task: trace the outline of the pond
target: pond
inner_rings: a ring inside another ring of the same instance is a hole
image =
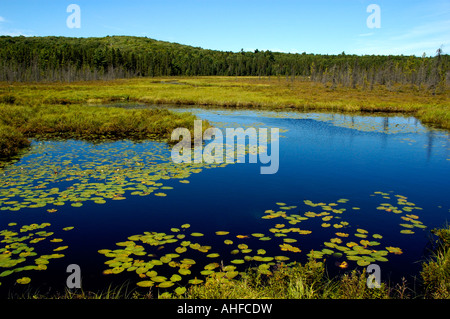
[[[382,280],[397,282],[403,277],[410,281],[417,276],[428,250],[431,229],[444,226],[450,213],[450,142],[448,132],[427,128],[414,118],[397,116],[370,116],[321,113],[308,113],[168,107],[175,111],[190,111],[221,129],[232,127],[279,128],[279,168],[275,174],[260,174],[260,163],[176,164],[171,161],[171,146],[158,141],[108,141],[99,143],[71,140],[32,141],[32,149],[0,170],[0,290],[2,298],[33,293],[64,292],[69,264],[80,266],[83,290],[101,291],[112,285],[126,282],[144,292],[151,286],[155,294],[202,281],[213,272],[222,271],[230,278],[239,278],[239,272],[255,266],[267,276],[280,263],[306,262],[310,256],[325,261],[331,275],[374,264],[380,265]]]

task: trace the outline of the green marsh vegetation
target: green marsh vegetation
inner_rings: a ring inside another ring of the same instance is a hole
[[[124,101],[133,101],[155,104],[215,105],[231,107],[258,107],[274,109],[318,110],[336,112],[394,112],[407,113],[417,117],[424,122],[446,129],[450,128],[448,76],[449,56],[438,49],[434,57],[396,56],[361,56],[342,54],[337,55],[291,54],[267,51],[241,52],[234,53],[210,50],[145,38],[120,36],[97,38],[35,37],[17,37],[1,36],[0,41],[0,102],[1,108],[16,105],[62,105]],[[42,129],[66,131],[70,129],[100,132],[114,130],[117,135],[147,131],[143,127],[154,121],[154,116],[145,123],[132,123],[119,115],[118,110],[113,114],[96,114],[96,116],[109,116],[110,127],[100,127],[91,119],[81,126],[71,113],[82,109],[61,108],[70,117],[67,125]],[[22,129],[17,133],[10,133],[11,146],[6,144],[2,149],[3,155],[12,154],[26,142],[20,138],[20,133],[28,133]],[[53,125],[54,119],[46,118],[44,123]],[[8,140],[2,131],[3,140]],[[143,118],[152,116],[144,113]],[[156,134],[165,134],[157,130]]]
[[[156,109],[126,110],[121,108],[84,106],[75,104],[65,105],[60,104],[54,105],[45,105],[31,102],[30,104],[22,105],[0,104],[0,157],[6,157],[14,155],[22,148],[30,144],[29,138],[39,138],[50,137],[82,139],[86,140],[125,139],[139,140],[152,138],[170,141],[171,132],[178,127],[185,127],[192,130],[195,117],[191,114],[176,114],[166,110]]]
[[[26,138],[41,134],[51,134],[69,137],[90,138],[105,136],[116,138],[140,138],[151,137],[166,138],[175,127],[193,128],[193,115],[176,115],[166,110],[128,110],[111,107],[99,107],[103,104],[121,103],[130,103],[193,105],[254,108],[260,108],[281,111],[291,110],[308,111],[316,110],[329,112],[370,113],[378,112],[401,113],[415,116],[424,122],[445,129],[450,129],[450,101],[448,89],[443,93],[435,95],[426,91],[422,91],[399,85],[397,90],[389,90],[383,86],[377,86],[371,91],[342,87],[334,89],[327,88],[318,83],[309,81],[292,81],[252,77],[189,77],[171,78],[142,78],[107,81],[94,81],[70,83],[0,83],[0,132],[1,156],[13,155],[28,143]]]

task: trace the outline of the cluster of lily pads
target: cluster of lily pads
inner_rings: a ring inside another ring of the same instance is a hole
[[[176,164],[171,161],[169,148],[166,144],[148,141],[138,144],[129,141],[106,143],[96,146],[85,142],[71,141],[59,142],[40,142],[34,147],[32,152],[16,163],[6,166],[0,174],[0,210],[17,211],[23,208],[37,208],[52,205],[48,212],[56,212],[58,207],[68,205],[75,207],[81,207],[85,202],[90,201],[99,204],[105,204],[107,200],[124,200],[128,195],[137,196],[147,196],[151,194],[162,197],[167,196],[167,191],[173,189],[173,186],[167,186],[166,181],[175,179],[181,183],[189,183],[188,179],[192,174],[199,173],[205,168],[224,166],[228,164],[216,164],[198,163]]]
[[[44,230],[52,225],[49,223],[34,224],[18,226],[17,223],[12,222],[8,224],[8,228],[0,231],[0,278],[20,273],[24,271],[28,272],[33,270],[40,271],[46,270],[51,259],[58,259],[65,256],[61,251],[67,250],[68,246],[60,243],[64,240],[54,236],[54,231],[50,231]],[[28,277],[21,277],[16,279],[17,284],[27,284],[32,280]],[[68,231],[74,228],[70,226],[63,228],[63,231]],[[44,249],[46,254],[39,253]],[[49,242],[53,244],[44,243]]]
[[[103,274],[119,274],[125,272],[136,273],[141,280],[136,283],[141,287],[147,287],[170,288],[183,279],[186,284],[199,284],[204,282],[205,278],[213,274],[231,280],[240,274],[238,267],[250,261],[258,262],[258,271],[263,274],[271,275],[270,267],[277,262],[289,261],[289,257],[280,255],[276,256],[266,256],[266,249],[253,249],[244,241],[252,238],[263,242],[271,239],[260,232],[249,235],[233,235],[228,231],[216,231],[215,235],[225,238],[223,242],[226,246],[230,246],[229,256],[225,257],[229,260],[229,265],[224,265],[222,256],[213,250],[211,246],[197,242],[205,234],[197,232],[189,232],[190,224],[184,224],[179,228],[171,228],[170,233],[148,232],[128,237],[126,241],[117,243],[118,249],[102,249],[98,251],[110,259],[105,262],[109,267]],[[202,261],[209,260],[212,262],[204,262],[203,269],[193,275],[192,267],[198,263],[193,257],[198,252],[203,253]],[[177,294],[185,293],[185,287],[179,285],[173,290]]]
[[[396,214],[402,214],[406,212],[411,212],[414,210],[422,210],[422,208],[417,206],[413,203],[408,201],[406,196],[399,195],[394,195],[397,199],[397,206],[393,206],[392,204],[388,203],[383,203],[379,205],[376,209],[381,211],[392,212]],[[399,225],[405,229],[400,230],[400,233],[405,234],[412,234],[416,233],[412,230],[415,227],[421,229],[427,228],[422,222],[418,220],[419,216],[412,214],[406,214],[400,217],[404,222]],[[378,191],[373,194],[381,196],[385,199],[391,199],[388,193],[380,192]]]
[[[306,241],[305,237],[313,232],[296,224],[307,221],[318,221],[321,227],[333,229],[334,235],[316,250],[306,251],[308,258],[321,259],[331,256],[336,259],[343,258],[344,260],[335,264],[341,268],[347,268],[351,262],[363,267],[373,262],[387,262],[389,255],[403,254],[402,248],[383,243],[383,235],[360,228],[354,228],[341,217],[348,209],[339,205],[348,203],[349,199],[340,199],[333,203],[315,203],[309,200],[302,201],[304,205],[310,207],[309,211],[288,213],[292,210],[297,210],[297,206],[280,202],[276,203],[277,210],[266,210],[262,218],[268,220],[277,219],[267,233],[233,234],[226,230],[216,231],[214,235],[224,237],[223,243],[230,249],[222,248],[220,254],[208,245],[198,242],[203,233],[189,231],[190,225],[186,223],[179,228],[171,228],[170,233],[150,232],[129,236],[126,241],[117,243],[118,249],[102,249],[98,251],[110,259],[104,263],[110,267],[103,274],[118,274],[126,272],[136,273],[141,280],[137,282],[137,286],[148,287],[169,288],[177,284],[174,293],[183,294],[186,288],[179,283],[199,284],[212,274],[232,280],[248,267],[255,267],[260,274],[272,275],[271,267],[279,263],[287,263],[288,267],[297,261],[296,255],[302,252],[302,242]],[[395,195],[399,205],[403,206],[401,210],[394,206],[380,205],[385,210],[391,211],[396,214],[405,214],[400,217],[415,227],[424,228],[417,215],[407,214],[413,209],[421,210],[401,195]],[[268,255],[264,244],[268,241],[276,241],[281,253],[275,256]],[[376,192],[372,196],[382,195],[385,199],[390,199],[390,193]],[[197,259],[193,256],[199,252],[205,255]],[[359,207],[351,207],[352,210],[359,210]],[[191,268],[196,265],[196,274]],[[198,265],[198,260],[206,264]],[[276,222],[283,218],[284,223]],[[204,262],[210,258],[213,262]],[[312,211],[317,208],[321,211]],[[198,266],[204,269],[199,271]]]
[[[266,210],[263,219],[283,218],[290,224],[294,225],[303,221],[310,219],[320,219],[320,225],[323,229],[332,227],[337,230],[343,228],[343,230],[336,231],[333,237],[323,243],[324,248],[315,250],[308,253],[308,257],[318,259],[324,258],[328,255],[338,258],[345,256],[346,261],[336,264],[342,268],[348,268],[348,261],[355,261],[358,266],[366,266],[373,262],[384,262],[388,261],[387,254],[403,254],[402,250],[398,247],[386,246],[382,250],[380,240],[384,237],[378,233],[370,234],[366,229],[358,228],[354,231],[349,222],[343,221],[341,215],[348,209],[344,208],[336,208],[340,203],[344,204],[348,202],[348,199],[340,199],[333,203],[314,203],[309,200],[305,200],[304,204],[311,207],[319,207],[321,211],[319,212],[308,211],[303,213],[289,214],[288,211],[297,208],[297,206],[289,206],[284,203],[276,203],[280,210]],[[411,229],[415,227],[422,229],[427,227],[419,220],[419,216],[412,214],[407,214],[413,210],[421,210],[423,209],[408,201],[406,196],[400,195],[394,195],[397,201],[397,207],[389,203],[382,203],[375,209],[403,215],[399,217],[404,221],[400,226],[408,229],[401,229],[400,234],[415,234]],[[287,233],[294,232],[301,234],[310,234],[311,230],[290,227],[286,229],[285,224],[277,224],[269,230],[275,234],[275,236],[286,236]],[[279,246],[283,249],[300,252],[302,247],[283,244]],[[377,191],[370,196],[380,196],[384,199],[391,200],[391,194],[383,192]],[[286,238],[285,241],[290,242],[295,242],[298,240]],[[352,207],[351,210],[360,210],[360,207]]]

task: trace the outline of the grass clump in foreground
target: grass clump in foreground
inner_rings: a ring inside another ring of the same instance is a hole
[[[15,128],[10,126],[4,125],[0,125],[0,158],[4,158],[12,156],[19,152],[23,148],[29,146],[30,142],[24,135]]]
[[[167,292],[161,293],[150,288],[146,294],[138,292],[135,288],[129,289],[128,283],[115,287],[110,287],[106,290],[98,293],[79,291],[74,292],[67,290],[65,294],[48,296],[47,295],[28,293],[17,298],[50,299],[144,299],[157,298],[210,299],[349,299],[450,299],[450,226],[432,231],[437,237],[437,244],[429,260],[423,263],[420,278],[416,283],[414,290],[410,288],[404,279],[392,287],[386,282],[382,282],[379,288],[367,288],[367,275],[365,271],[352,270],[333,278],[328,277],[324,263],[311,258],[308,262],[303,265],[299,264],[289,267],[279,263],[268,275],[267,269],[251,268],[244,272],[239,279],[226,279],[226,272],[216,272],[209,276],[203,284],[190,286],[181,296]]]
[[[437,243],[437,247],[433,253],[431,259],[427,262],[423,262],[422,267],[421,276],[423,280],[425,298],[440,299],[450,299],[450,225],[445,228],[432,230],[432,232],[438,237]]]
[[[0,104],[0,157],[8,157],[14,155],[22,148],[30,144],[28,137],[54,137],[73,138],[90,140],[109,139],[140,139],[153,138],[169,140],[172,131],[178,127],[184,127],[193,130],[195,116],[188,113],[176,113],[160,109],[136,109],[132,110],[114,107],[71,105],[32,105],[28,106]]]

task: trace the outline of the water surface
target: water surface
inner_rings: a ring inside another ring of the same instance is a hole
[[[186,284],[189,279],[206,277],[200,273],[205,265],[212,263],[235,266],[237,271],[266,263],[270,267],[277,263],[305,262],[311,250],[319,252],[327,249],[343,255],[326,253],[322,256],[331,274],[355,268],[363,269],[368,262],[347,259],[346,250],[354,250],[353,243],[368,251],[354,255],[380,265],[383,280],[398,281],[402,276],[412,281],[420,269],[420,264],[428,250],[430,229],[444,226],[450,213],[449,184],[450,146],[448,132],[428,129],[413,117],[355,116],[337,114],[172,108],[177,111],[191,111],[220,128],[234,127],[279,128],[281,133],[279,171],[272,175],[260,175],[260,164],[241,163],[226,165],[175,165],[170,159],[170,148],[167,144],[153,141],[140,142],[120,141],[95,144],[81,141],[33,141],[31,150],[2,170],[0,178],[0,230],[4,229],[1,239],[16,238],[14,244],[3,241],[0,246],[4,255],[16,249],[10,258],[26,258],[21,262],[11,267],[0,266],[0,271],[17,270],[0,277],[2,295],[21,293],[30,287],[41,292],[63,290],[67,279],[66,266],[77,263],[81,268],[83,289],[100,290],[112,283],[130,282],[133,287],[135,283],[151,277],[141,277],[123,261],[116,266],[117,274],[103,275],[113,257],[97,252],[103,249],[113,250],[142,245],[146,254],[127,255],[131,264],[141,259],[147,262],[174,252],[184,240],[205,248],[206,252],[193,245],[179,255],[151,268],[168,279],[179,271],[181,259],[192,259],[197,263],[188,267],[192,274],[183,276],[169,290]],[[149,246],[133,235],[145,236],[146,232],[164,233],[172,242]],[[51,257],[41,270],[22,268],[37,265],[36,259],[56,253],[64,256]],[[19,285],[16,280],[23,277],[32,278],[29,285]],[[22,225],[38,224],[39,228],[20,231]],[[376,260],[369,259],[375,251],[386,251]],[[37,255],[20,257],[20,253],[30,251]],[[266,260],[248,260],[256,256],[270,257]],[[28,239],[17,240],[20,236],[33,233]],[[296,247],[302,252],[295,252],[285,244]],[[217,235],[215,231],[228,231],[227,235]],[[200,237],[192,236],[192,232],[204,234]],[[43,239],[31,244],[34,237]],[[206,257],[216,252],[219,257]],[[349,265],[345,270],[342,265],[344,261]],[[269,259],[276,256],[289,257],[285,258]]]

